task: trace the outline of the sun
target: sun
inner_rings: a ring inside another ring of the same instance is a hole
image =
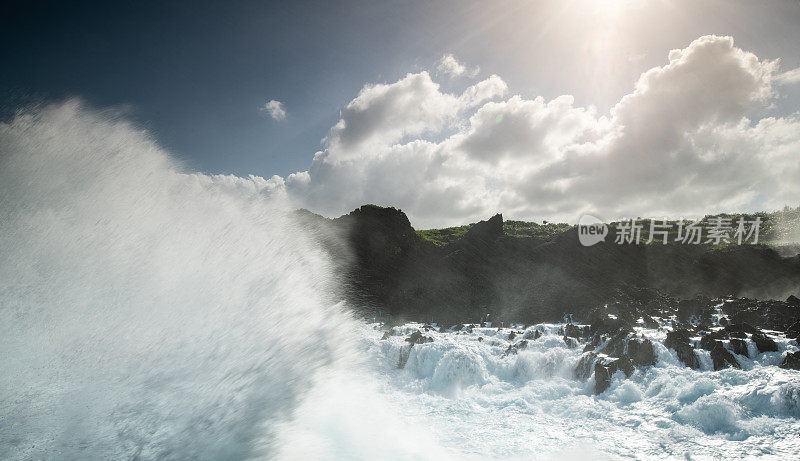
[[[598,20],[607,22],[616,20],[621,18],[628,7],[632,2],[632,0],[582,0],[583,6],[592,10],[593,14],[595,14]]]

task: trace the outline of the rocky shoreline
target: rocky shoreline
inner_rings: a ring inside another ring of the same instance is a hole
[[[697,370],[702,368],[701,357],[710,357],[710,367],[715,371],[727,368],[741,368],[745,359],[757,359],[761,354],[779,352],[776,340],[797,346],[800,341],[800,300],[792,295],[784,301],[762,301],[745,298],[711,298],[699,297],[689,300],[679,300],[657,292],[640,294],[639,302],[629,299],[613,301],[591,310],[587,323],[563,323],[558,328],[557,333],[569,349],[582,348],[583,352],[573,370],[573,378],[579,380],[594,379],[594,394],[601,394],[608,389],[614,375],[629,377],[637,370],[655,365],[658,359],[654,340],[674,352],[682,366]],[[513,324],[509,327],[492,328],[489,322],[470,324],[458,324],[447,328],[433,324],[421,324],[411,331],[385,324],[382,340],[388,340],[397,335],[403,335],[405,346],[400,352],[397,367],[404,368],[413,347],[435,341],[429,332],[461,334],[493,330],[493,337],[502,336],[507,346],[502,356],[517,354],[542,337],[544,328],[540,325]],[[776,364],[781,368],[800,370],[800,351],[787,350]],[[483,335],[476,339],[483,342]]]

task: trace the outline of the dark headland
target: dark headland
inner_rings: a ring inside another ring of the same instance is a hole
[[[577,322],[590,323],[611,315],[621,322],[655,316],[666,318],[671,310],[681,319],[707,319],[721,302],[730,322],[751,324],[760,328],[785,331],[799,320],[800,306],[794,295],[800,294],[800,257],[797,246],[761,244],[698,245],[675,243],[615,244],[613,223],[607,240],[586,248],[579,243],[576,226],[565,224],[504,221],[500,214],[474,224],[451,229],[416,231],[405,214],[396,208],[365,205],[339,218],[328,219],[305,210],[296,212],[305,228],[311,229],[333,256],[348,303],[366,312],[381,311],[381,315],[397,322],[412,320],[448,324],[478,322],[488,313],[495,322],[561,322],[568,313]],[[774,214],[763,213],[762,242],[775,241]],[[799,209],[788,209],[791,215],[800,213]]]

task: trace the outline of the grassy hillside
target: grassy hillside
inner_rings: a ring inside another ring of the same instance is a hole
[[[563,223],[546,223],[540,224],[533,222],[509,220],[503,222],[503,230],[505,235],[509,237],[523,238],[530,237],[545,239],[549,239],[573,227],[569,224]],[[443,246],[453,242],[461,238],[475,223],[459,226],[440,229],[417,230],[416,233],[424,240],[432,243],[438,246]]]
[[[737,227],[739,218],[744,217],[748,232],[752,222],[757,218],[761,218],[758,243],[775,246],[800,240],[800,207],[794,208],[786,207],[782,210],[773,212],[761,212],[749,214],[730,214],[708,215],[701,220],[701,226],[703,230],[703,242],[707,239],[708,230],[712,225],[712,219],[719,217],[729,219],[732,227],[729,233],[731,240],[730,244],[736,243],[734,233]],[[572,227],[569,223],[550,223],[545,221],[541,224],[534,222],[508,220],[503,223],[504,234],[509,237],[550,239]],[[444,246],[461,238],[475,223],[461,226],[438,229],[416,230],[418,237],[437,246]],[[650,220],[638,219],[636,224],[641,225],[639,244],[646,244],[650,236],[651,224]],[[678,220],[667,221],[669,231],[668,242],[675,242],[678,237]],[[653,244],[660,244],[662,236],[656,234]],[[614,241],[615,235],[611,235],[607,241]],[[655,224],[662,224],[659,220]]]

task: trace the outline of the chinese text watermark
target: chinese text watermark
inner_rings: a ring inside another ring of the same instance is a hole
[[[614,244],[646,244],[659,243],[665,245],[671,242],[683,244],[708,244],[712,245],[733,244],[757,244],[762,217],[749,218],[741,217],[735,220],[731,217],[715,216],[705,220],[701,219],[691,220],[680,219],[676,221],[663,220],[631,219],[624,218],[615,221],[614,232]],[[605,240],[611,229],[598,218],[590,215],[582,215],[578,223],[578,235],[580,243],[584,246],[590,246]]]

